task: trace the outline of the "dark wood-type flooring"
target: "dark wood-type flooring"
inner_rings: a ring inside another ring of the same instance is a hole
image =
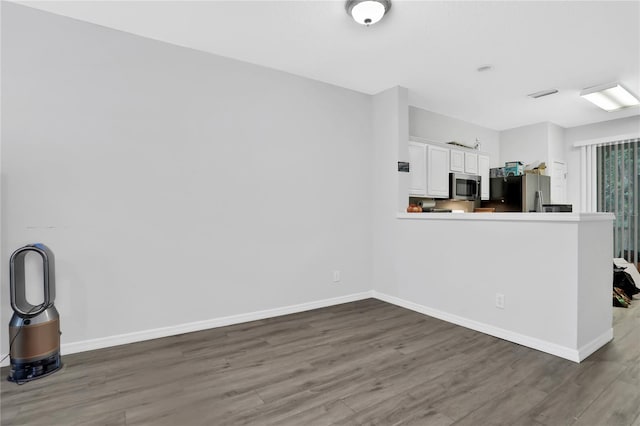
[[[495,425],[640,425],[640,300],[630,309],[615,308],[615,339],[581,364],[575,363],[371,299],[323,309],[62,357],[66,367],[48,377],[19,386],[3,380],[1,384],[2,425],[297,425]],[[3,379],[9,371],[2,369]]]

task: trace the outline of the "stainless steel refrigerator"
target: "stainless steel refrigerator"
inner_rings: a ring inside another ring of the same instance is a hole
[[[541,205],[550,203],[550,177],[548,176],[533,174],[525,174],[521,176],[513,176],[490,178],[490,200],[482,203],[483,207],[494,207],[497,212],[526,212],[541,211]]]

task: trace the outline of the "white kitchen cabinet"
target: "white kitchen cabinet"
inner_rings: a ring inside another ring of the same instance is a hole
[[[449,173],[452,172],[478,175],[482,176],[481,195],[482,200],[489,200],[489,164],[490,160],[489,156],[475,152],[468,152],[458,149],[453,149],[441,144],[409,141],[408,145],[410,168],[409,195],[419,197],[442,198],[449,198]]]
[[[464,172],[468,174],[473,174],[478,175],[478,154],[469,152],[464,152]]]
[[[465,153],[462,151],[451,149],[450,152],[450,172],[464,172],[465,166]]]
[[[481,177],[481,200],[490,200],[490,158],[485,155],[478,154],[478,173]]]
[[[409,190],[409,195],[418,196],[427,196],[426,177],[426,154],[427,150],[425,144],[413,142],[410,141],[408,146],[409,152],[409,161],[410,165],[409,170],[410,179]]]
[[[449,157],[450,149],[432,145],[427,145],[426,189],[426,194],[428,197],[441,198],[449,198]]]

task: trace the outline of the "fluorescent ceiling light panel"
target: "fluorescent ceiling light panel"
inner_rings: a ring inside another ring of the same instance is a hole
[[[596,86],[585,89],[581,92],[580,96],[588,100],[606,111],[610,112],[629,107],[639,105],[640,101],[636,98],[619,84],[617,82],[604,85]]]

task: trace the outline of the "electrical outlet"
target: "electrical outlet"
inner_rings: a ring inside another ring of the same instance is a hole
[[[336,283],[340,281],[340,271],[338,270],[334,270],[333,273],[333,282]]]
[[[500,309],[504,309],[505,307],[505,298],[504,294],[496,293],[495,303],[496,307]]]

